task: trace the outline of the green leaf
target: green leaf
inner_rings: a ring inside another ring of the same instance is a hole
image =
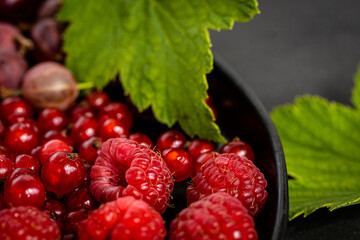
[[[321,207],[327,207],[331,210],[348,205],[360,203],[360,114],[359,109],[328,101],[322,98],[313,96],[304,96],[296,99],[294,104],[277,108],[270,114],[277,129],[282,142],[289,176],[289,220],[302,214],[306,216]],[[354,104],[359,107],[359,83],[354,91]],[[359,82],[359,73],[355,81]]]
[[[355,86],[352,93],[352,101],[354,105],[357,109],[360,109],[360,64],[359,64],[357,72],[354,77],[355,81]]]
[[[123,0],[115,1],[105,0],[101,1],[89,0],[83,1],[63,0],[63,7],[58,16],[60,20],[69,21],[70,25],[65,32],[64,40],[64,49],[67,54],[66,65],[72,70],[79,81],[87,81],[94,82],[97,87],[102,88],[119,73],[125,93],[129,95],[132,101],[141,111],[151,107],[156,118],[161,122],[171,126],[178,121],[186,133],[191,137],[197,136],[219,142],[224,141],[210,108],[205,104],[207,86],[206,75],[213,67],[213,57],[210,50],[211,45],[209,37],[208,28],[219,30],[232,28],[234,21],[248,21],[259,12],[256,0],[229,0],[225,1],[209,0]]]

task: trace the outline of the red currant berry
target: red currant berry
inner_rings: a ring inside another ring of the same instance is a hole
[[[56,130],[50,130],[43,134],[41,141],[41,144],[43,144],[51,140],[57,139],[63,141],[70,146],[74,145],[73,144],[73,139],[68,135],[69,131],[68,129],[64,129],[60,131]]]
[[[183,149],[180,149],[170,148],[168,149],[167,149],[162,152],[162,156],[166,163],[175,178],[175,182],[180,182],[190,177],[193,171],[193,165],[192,160],[189,154]]]
[[[111,138],[123,137],[127,137],[129,135],[129,131],[126,127],[123,122],[115,120],[115,119],[110,118],[106,120],[100,125],[99,131],[99,135],[104,141]]]
[[[71,135],[75,141],[76,143],[80,144],[86,140],[97,135],[98,131],[99,125],[96,119],[94,118],[90,118],[82,116],[74,123],[74,124],[71,130]]]
[[[253,150],[249,144],[240,140],[240,139],[236,137],[231,141],[223,145],[221,149],[220,148],[220,153],[233,153],[240,156],[244,156],[250,160],[254,162],[254,154]]]
[[[50,156],[54,153],[60,151],[64,151],[71,152],[71,148],[63,141],[58,139],[53,139],[55,140],[51,140],[42,145],[40,151],[38,155],[41,165],[44,165]]]
[[[19,154],[28,153],[35,147],[38,145],[38,134],[34,126],[29,123],[15,123],[8,128],[5,134],[5,147],[11,152]]]
[[[39,125],[44,133],[50,130],[61,130],[67,127],[68,121],[66,114],[62,111],[58,109],[54,108],[45,108],[40,112],[38,120]]]
[[[57,196],[59,198],[75,189],[83,182],[84,176],[84,166],[83,162],[79,159],[77,154],[69,152],[63,151],[58,151],[51,155],[43,166],[41,173],[41,177],[46,190],[55,193]]]
[[[99,116],[101,117],[103,115],[108,115],[117,120],[124,123],[125,127],[128,129],[130,129],[132,125],[133,119],[132,113],[128,107],[124,104],[119,102],[111,102],[100,108]]]
[[[71,108],[70,113],[71,121],[74,122],[75,122],[82,116],[90,118],[95,118],[95,116],[96,116],[94,111],[91,107],[87,102],[84,101],[80,103]]]
[[[78,148],[80,158],[84,159],[84,160],[93,165],[95,163],[96,159],[98,156],[99,150],[103,142],[101,138],[99,137],[91,137],[83,142],[79,147],[79,150]]]
[[[48,214],[53,221],[56,221],[60,229],[62,228],[64,215],[66,214],[67,210],[65,205],[61,202],[57,200],[51,199],[45,201],[41,209],[44,212]]]
[[[187,150],[193,159],[197,158],[200,154],[214,150],[214,146],[210,141],[202,139],[195,139],[190,142],[190,143]]]
[[[18,97],[10,97],[3,100],[0,105],[0,111],[1,119],[7,121],[11,118],[9,117],[19,116],[23,117],[30,118],[32,117],[33,111],[32,107],[24,100]]]
[[[19,168],[14,170],[6,180],[4,184],[4,197],[6,204],[10,207],[23,205],[30,206],[34,206],[40,208],[43,204],[45,200],[45,190],[43,185],[40,179],[32,170],[28,169]]]
[[[73,211],[67,212],[64,217],[63,226],[63,233],[67,234],[70,233],[77,233],[79,226],[81,221],[88,218],[88,209],[81,208]]]
[[[185,136],[181,132],[174,130],[168,130],[160,135],[157,140],[157,148],[161,151],[162,151],[169,148],[183,148],[186,142],[187,141]]]
[[[87,101],[90,105],[92,107],[95,109],[99,109],[103,107],[109,102],[109,98],[108,94],[105,93],[100,91],[94,91],[87,95],[86,99]]]
[[[9,176],[12,170],[12,164],[11,160],[4,155],[2,154],[0,154],[0,180],[4,179],[8,176]]]
[[[201,167],[202,166],[209,160],[219,155],[219,153],[215,151],[211,151],[200,154],[197,158],[195,158],[193,162],[194,164],[194,175]]]
[[[138,132],[134,132],[136,133],[132,133],[129,135],[129,139],[137,142],[141,145],[143,145],[149,148],[150,148],[154,146],[153,142],[146,134]]]
[[[40,168],[40,164],[39,160],[30,155],[25,154],[21,154],[21,155],[16,156],[14,163],[14,168],[26,168],[31,170],[35,172],[35,173],[39,173]]]
[[[81,208],[83,208],[91,210],[95,209],[100,205],[98,201],[94,198],[90,192],[89,188],[85,187],[80,187],[69,193],[66,197],[67,209],[70,211],[75,210]]]

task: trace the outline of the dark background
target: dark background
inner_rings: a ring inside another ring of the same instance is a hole
[[[266,108],[270,112],[274,107],[293,102],[295,97],[306,94],[318,95],[330,100],[349,105],[351,104],[351,90],[353,86],[353,76],[360,62],[360,0],[337,1],[333,0],[300,0],[302,1],[259,0],[259,7],[262,13],[247,23],[236,23],[232,31],[211,32],[213,46],[212,50],[222,57],[246,82],[252,89]],[[326,208],[317,211],[306,218],[299,217],[288,223],[286,239],[360,239],[360,206],[353,206],[335,210],[330,213]]]

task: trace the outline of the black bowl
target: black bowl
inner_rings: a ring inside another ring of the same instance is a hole
[[[236,136],[240,138],[251,145],[255,154],[255,163],[262,172],[267,180],[268,184],[267,188],[268,196],[264,211],[259,214],[255,223],[260,239],[280,240],[284,238],[288,214],[287,173],[281,144],[279,138],[271,120],[266,110],[256,96],[240,77],[236,76],[231,68],[220,57],[216,56],[215,61],[214,69],[208,76],[209,88],[209,92],[212,97],[214,106],[217,112],[217,122],[225,138],[230,140]],[[134,123],[131,130],[132,132],[139,131],[145,133],[155,141],[160,134],[168,129],[167,126],[161,124],[156,121],[149,110],[139,114],[133,106],[134,118]],[[173,198],[170,203],[174,205],[174,208],[168,207],[163,216],[168,229],[171,222],[181,210],[187,207],[186,193],[186,189],[191,179],[187,180],[176,184],[172,194]],[[109,94],[112,100],[127,101],[119,92],[120,85],[119,82],[114,82],[105,89]],[[179,126],[174,126],[174,129],[181,130]]]
[[[288,216],[288,196],[287,173],[282,147],[279,137],[268,113],[258,98],[246,84],[243,79],[236,75],[234,70],[222,59],[215,54],[215,65],[214,69],[208,77],[209,85],[209,90],[214,100],[214,105],[217,110],[218,114],[217,122],[224,136],[228,139],[238,136],[244,141],[251,145],[255,154],[255,164],[262,172],[267,180],[268,184],[267,188],[268,194],[267,202],[264,211],[260,213],[256,221],[256,228],[259,234],[259,239],[266,239],[277,240],[284,239]]]

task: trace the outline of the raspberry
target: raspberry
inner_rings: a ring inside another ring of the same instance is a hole
[[[27,206],[19,206],[8,209],[4,209],[0,211],[0,239],[28,239],[51,240],[60,240],[61,237],[59,228],[56,222],[51,220],[50,216],[35,207]]]
[[[264,177],[264,176],[254,164],[244,156],[239,156],[232,153],[223,153],[216,157],[209,160],[197,171],[196,175],[193,179],[192,183],[187,190],[187,199],[189,204],[215,192],[225,192],[239,199],[242,203],[254,217],[263,209],[268,195],[265,189],[267,182]]]
[[[174,186],[174,181],[170,171],[165,162],[156,152],[134,141],[123,138],[111,138],[102,144],[99,155],[91,172],[91,180],[90,190],[94,197],[100,202],[106,202],[114,200],[122,196],[132,196],[138,199],[142,199],[159,212],[163,213],[169,203],[169,198]]]
[[[168,237],[169,240],[198,239],[196,240],[215,239],[231,239],[254,240],[258,239],[256,231],[254,227],[254,221],[251,215],[248,214],[247,210],[238,199],[222,192],[218,192],[210,195],[200,200],[189,205],[189,207],[184,209],[179,213],[178,217],[173,220],[170,226]]]
[[[149,206],[147,203],[141,200],[137,200],[134,198],[129,196],[127,197],[122,197],[103,205],[98,209],[93,211],[87,219],[81,222],[78,232],[78,236],[80,240],[84,239],[85,240],[120,239],[139,239],[160,240],[164,239],[166,232],[163,221],[160,214]]]

